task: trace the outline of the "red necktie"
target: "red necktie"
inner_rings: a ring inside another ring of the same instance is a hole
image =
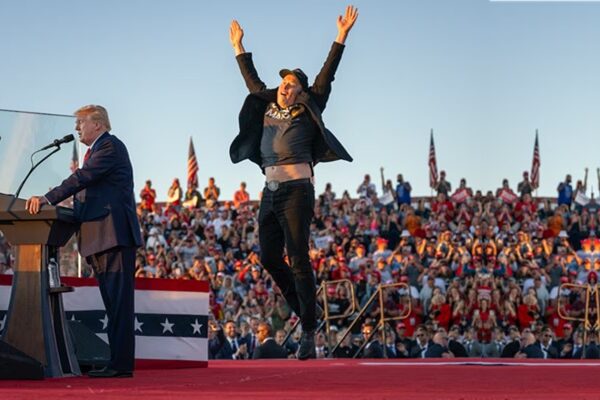
[[[88,148],[84,156],[84,163],[89,159],[91,152],[91,148]]]

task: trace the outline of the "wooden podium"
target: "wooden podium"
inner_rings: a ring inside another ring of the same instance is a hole
[[[72,288],[60,286],[58,249],[66,244],[77,228],[72,209],[43,205],[41,212],[35,215],[29,214],[25,208],[25,200],[15,198],[11,195],[0,194],[0,229],[12,247],[15,256],[14,273],[10,302],[2,342],[36,360],[43,367],[43,376],[50,377],[72,376],[81,374],[74,350],[63,307],[61,293],[71,291]],[[11,371],[10,364],[12,357],[0,355],[4,367],[0,371],[0,379],[15,378]],[[34,373],[23,372],[17,378],[32,379],[41,378]]]

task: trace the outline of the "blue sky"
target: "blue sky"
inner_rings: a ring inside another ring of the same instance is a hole
[[[600,125],[600,2],[491,2],[484,0],[354,1],[361,12],[340,64],[324,120],[356,160],[352,163],[338,162],[316,166],[317,192],[329,181],[339,193],[348,188],[353,193],[366,172],[378,180],[381,165],[390,179],[400,172],[412,183],[414,195],[429,195],[427,161],[430,128],[434,130],[439,169],[445,169],[454,186],[462,176],[476,189],[495,189],[506,176],[514,188],[523,171],[531,167],[535,129],[539,129],[542,164],[540,195],[555,195],[558,182],[568,173],[581,180],[585,166],[590,168],[589,186],[598,194],[597,172]],[[134,166],[137,191],[146,179],[152,179],[162,200],[173,177],[185,178],[188,141],[192,135],[200,165],[199,178],[202,188],[210,175],[215,177],[224,197],[229,199],[241,180],[245,180],[254,199],[264,180],[258,168],[249,162],[234,165],[229,161],[228,146],[238,131],[237,116],[246,92],[227,37],[230,19],[237,18],[245,30],[245,48],[253,53],[260,76],[271,88],[279,83],[278,70],[283,67],[302,67],[312,80],[318,71],[336,34],[335,20],[348,2],[308,0],[303,2],[255,1],[113,1],[38,1],[0,2],[0,108],[67,114],[85,104],[103,104],[110,112],[114,133],[127,143]]]

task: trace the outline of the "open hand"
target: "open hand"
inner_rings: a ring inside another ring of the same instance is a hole
[[[337,20],[338,36],[336,40],[339,44],[344,44],[346,38],[349,32],[352,28],[358,16],[358,9],[351,5],[346,7],[346,11],[344,16],[338,16]]]
[[[230,28],[230,41],[233,47],[234,46],[240,44],[241,44],[244,33],[244,32],[237,20],[233,20],[231,23]]]

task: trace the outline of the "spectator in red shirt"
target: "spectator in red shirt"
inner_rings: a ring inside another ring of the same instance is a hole
[[[445,296],[440,293],[434,295],[431,301],[431,304],[429,316],[431,320],[433,320],[436,327],[440,327],[448,330],[451,317],[451,311],[450,307],[446,302]]]
[[[234,194],[233,199],[233,203],[235,208],[238,209],[248,203],[250,199],[250,195],[249,194],[246,190],[246,184],[245,182],[241,182],[240,187]]]
[[[519,325],[522,329],[531,327],[532,324],[538,320],[540,316],[540,312],[537,299],[534,294],[529,294],[523,297],[523,302],[518,308],[518,319]]]
[[[454,207],[451,201],[448,200],[446,194],[442,193],[439,193],[436,198],[432,205],[432,213],[439,215],[443,215],[447,222],[451,222],[453,218],[454,212]]]
[[[480,300],[479,308],[475,310],[473,314],[473,318],[472,325],[477,329],[479,338],[482,343],[489,343],[491,340],[492,330],[497,324],[496,318],[496,314],[493,310],[489,308],[489,300],[486,296]]]
[[[141,200],[140,207],[143,211],[153,212],[154,207],[156,196],[156,191],[152,188],[152,184],[151,180],[147,180],[145,185],[143,189],[141,190],[140,195]]]
[[[523,222],[525,218],[525,215],[532,217],[534,216],[537,210],[537,205],[533,202],[530,194],[524,194],[518,202],[516,203],[514,212],[515,218],[518,222]]]

